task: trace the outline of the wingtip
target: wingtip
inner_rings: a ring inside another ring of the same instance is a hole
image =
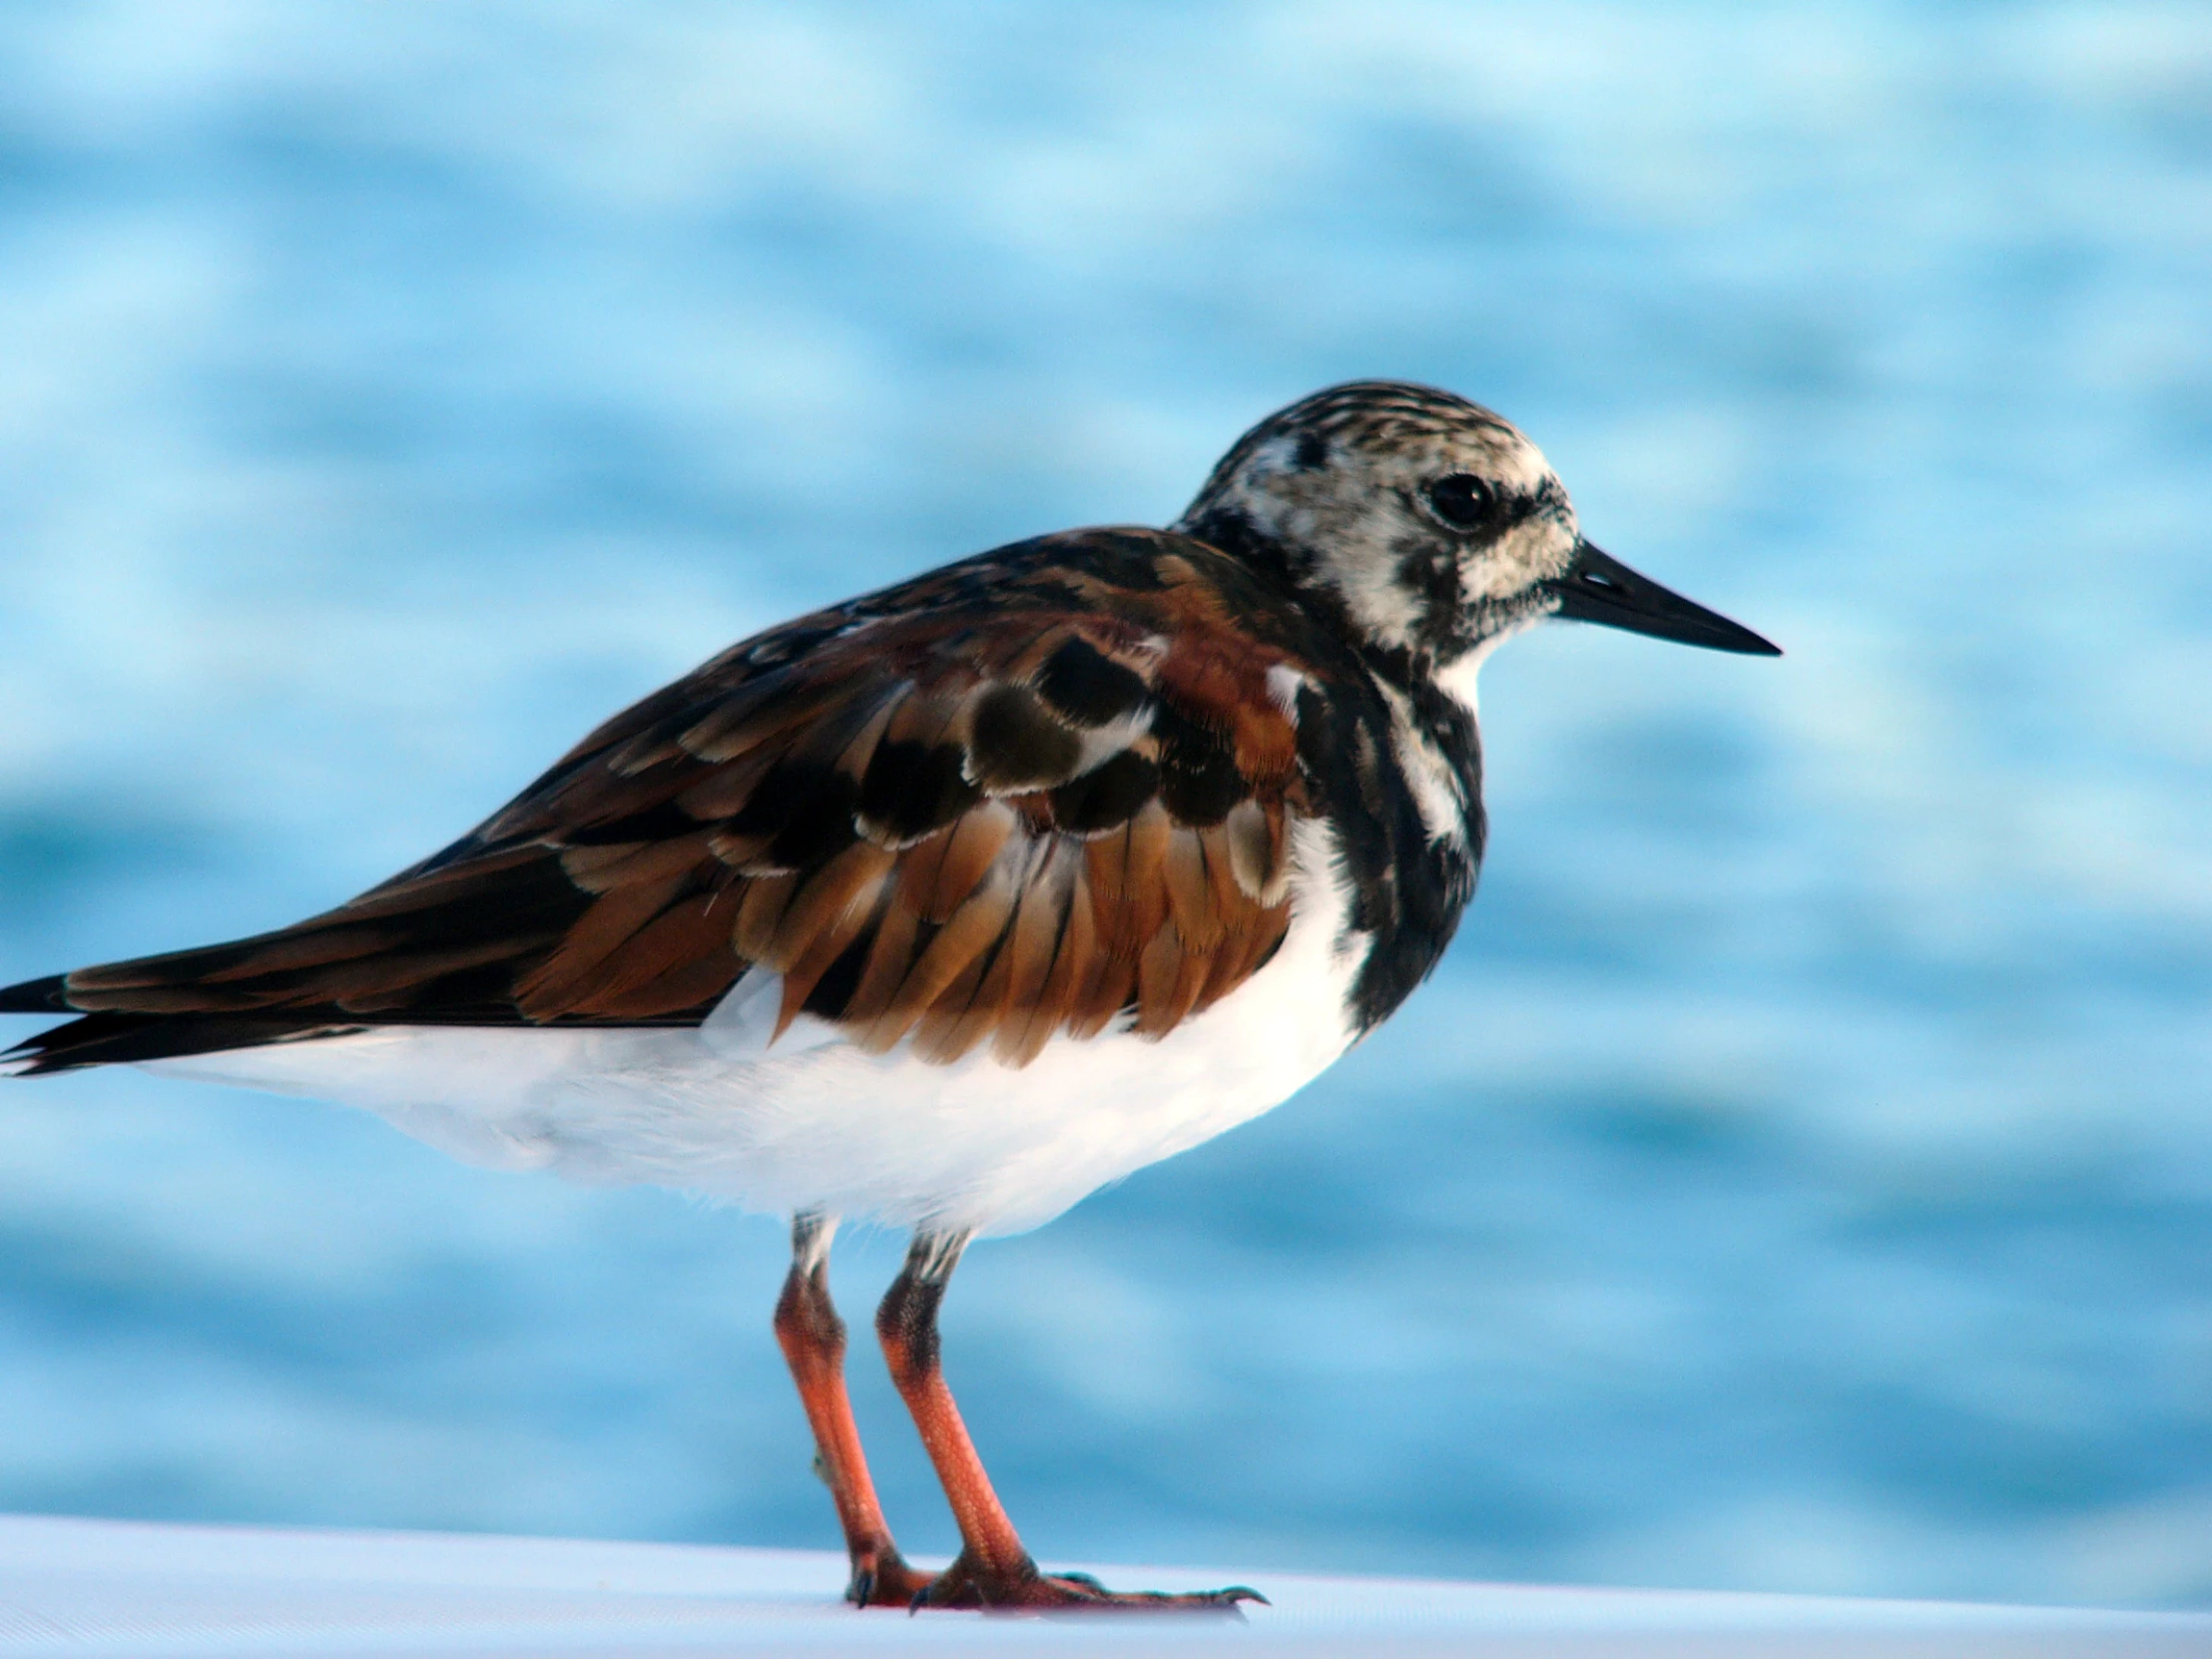
[[[0,988],[0,1013],[33,1014],[69,1013],[76,1011],[66,999],[66,975],[57,974]]]
[[[50,1053],[50,1046],[45,1039],[61,1028],[51,1028],[0,1052],[0,1079],[31,1077],[67,1067],[57,1065]]]

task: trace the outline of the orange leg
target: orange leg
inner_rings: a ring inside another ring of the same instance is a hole
[[[927,1588],[931,1576],[908,1567],[890,1536],[866,1465],[842,1376],[846,1329],[834,1309],[828,1284],[828,1255],[835,1221],[808,1213],[794,1219],[794,1262],[775,1313],[775,1332],[791,1370],[818,1446],[818,1469],[830,1489],[847,1547],[852,1571],[845,1598],[857,1605],[908,1605]]]
[[[964,1545],[955,1562],[916,1595],[914,1605],[1044,1610],[1058,1608],[1165,1608],[1234,1610],[1238,1601],[1266,1599],[1244,1586],[1196,1594],[1111,1593],[1085,1574],[1044,1575],[1029,1555],[991,1485],[941,1373],[936,1318],[948,1281],[969,1237],[966,1233],[916,1233],[903,1268],[879,1307],[876,1325],[892,1378],[909,1409],[953,1512]]]

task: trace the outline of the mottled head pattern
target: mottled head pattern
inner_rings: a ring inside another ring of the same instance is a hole
[[[1406,382],[1353,382],[1321,391],[1272,415],[1249,431],[1225,456],[1176,527],[1256,563],[1342,610],[1354,636],[1438,670],[1542,617],[1557,604],[1543,584],[1564,574],[1579,542],[1576,519],[1565,490],[1535,446],[1505,419],[1455,394]]]

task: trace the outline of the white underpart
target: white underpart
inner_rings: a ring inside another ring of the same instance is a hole
[[[1200,1143],[1279,1104],[1339,1057],[1353,1038],[1346,1000],[1367,940],[1347,930],[1348,898],[1331,832],[1316,823],[1294,829],[1293,924],[1277,956],[1235,992],[1155,1043],[1116,1029],[1086,1042],[1056,1037],[1030,1066],[1011,1070],[982,1051],[946,1067],[921,1063],[903,1048],[867,1055],[811,1015],[769,1045],[780,988],[777,975],[749,972],[701,1028],[605,1030],[405,1027],[149,1063],[149,1071],[330,1100],[371,1110],[407,1133],[470,1163],[501,1169],[550,1170],[585,1181],[656,1184],[701,1193],[771,1214],[804,1210],[1004,1234],[1036,1227],[1099,1187]]]
[[[1459,657],[1438,670],[1435,676],[1438,687],[1472,713],[1478,713],[1478,677],[1481,666],[1509,634],[1501,634],[1481,641]]]
[[[1435,678],[1438,687],[1472,713],[1478,712],[1478,675],[1485,662],[1506,641],[1537,626],[1550,613],[1541,612],[1483,640],[1437,671]]]
[[[1475,680],[1482,675],[1482,667],[1506,640],[1520,633],[1528,633],[1543,617],[1530,617],[1527,622],[1477,641],[1470,651],[1465,651],[1435,671],[1435,682],[1445,695],[1463,706],[1469,716],[1480,712],[1480,703],[1475,696]]]

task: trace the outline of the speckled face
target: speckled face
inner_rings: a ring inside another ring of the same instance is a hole
[[[1503,418],[1451,393],[1403,383],[1360,382],[1327,389],[1275,414],[1246,434],[1222,461],[1176,528],[1243,551],[1263,547],[1301,585],[1333,594],[1355,627],[1381,648],[1405,650],[1441,668],[1550,612],[1558,601],[1543,585],[1564,575],[1578,548],[1578,528],[1567,494],[1535,446]]]

